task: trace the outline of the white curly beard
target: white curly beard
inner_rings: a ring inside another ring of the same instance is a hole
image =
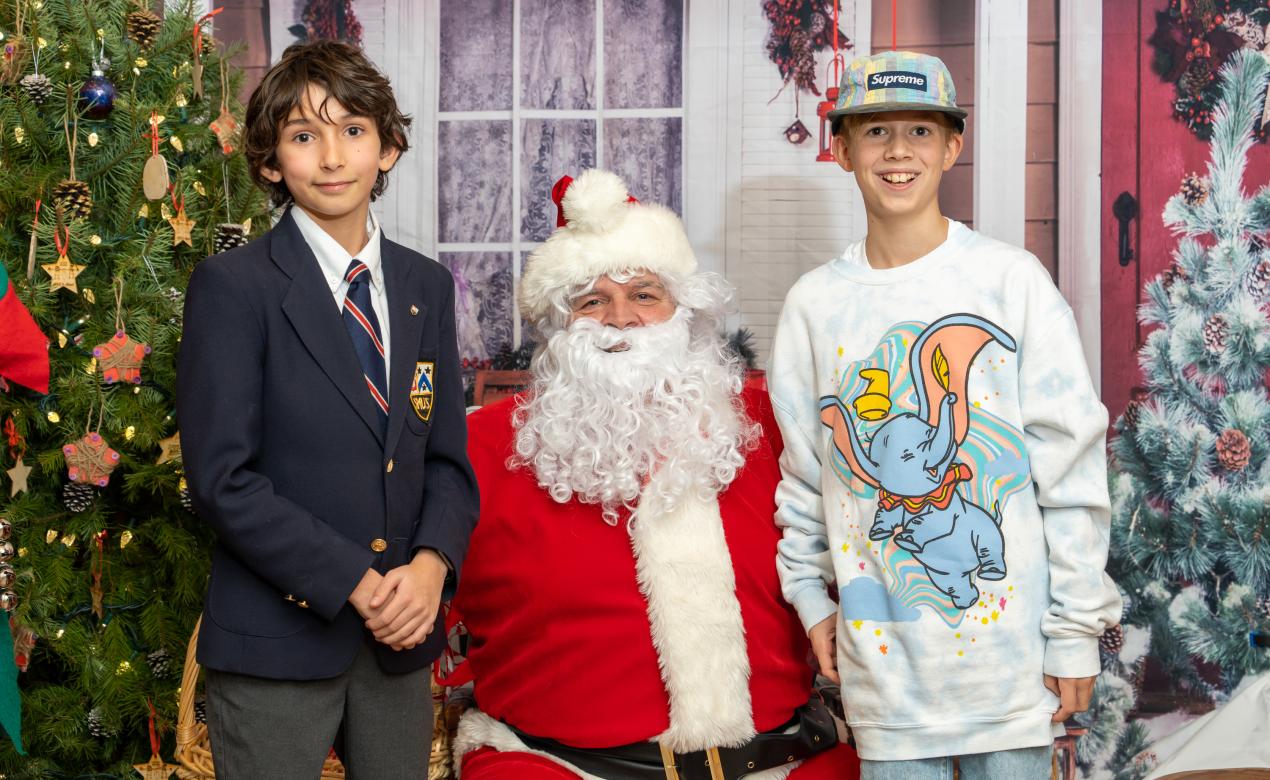
[[[615,526],[621,509],[632,510],[638,502],[658,501],[658,511],[669,511],[688,493],[707,499],[733,481],[759,431],[746,417],[740,401],[741,375],[739,364],[725,357],[720,340],[713,334],[692,335],[692,311],[681,307],[668,322],[620,331],[585,318],[554,334],[533,361],[534,383],[528,400],[515,412],[515,453],[508,466],[532,468],[541,486],[560,504],[574,499],[602,506],[604,519]],[[646,488],[654,471],[658,478]]]

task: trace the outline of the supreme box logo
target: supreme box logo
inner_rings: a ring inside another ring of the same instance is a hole
[[[867,81],[867,90],[894,88],[903,88],[917,90],[923,92],[927,91],[927,77],[923,74],[913,72],[897,71],[889,71],[870,74]]]

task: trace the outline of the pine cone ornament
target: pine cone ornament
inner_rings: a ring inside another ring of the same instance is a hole
[[[1122,625],[1118,624],[1107,629],[1099,639],[1099,646],[1103,653],[1113,657],[1118,655],[1123,645],[1124,637]]]
[[[1211,78],[1211,71],[1207,59],[1196,59],[1178,81],[1178,85],[1183,94],[1195,99],[1202,95]]]
[[[1246,435],[1238,429],[1226,429],[1220,435],[1216,443],[1217,456],[1222,467],[1231,472],[1241,471],[1248,465],[1250,457],[1250,443]]]
[[[76,482],[69,482],[64,485],[63,492],[63,503],[70,512],[81,513],[89,509],[96,494],[96,488],[90,485]]]
[[[1252,270],[1246,280],[1245,284],[1247,292],[1255,299],[1259,299],[1265,296],[1270,287],[1270,260],[1263,259]]]
[[[1170,290],[1174,283],[1178,281],[1186,281],[1188,277],[1185,272],[1180,266],[1173,264],[1163,272],[1161,277],[1162,283],[1166,291]]]
[[[55,203],[62,208],[71,219],[86,218],[92,213],[92,198],[90,189],[86,183],[72,179],[62,180],[53,190],[52,195]]]
[[[815,59],[810,40],[806,33],[796,30],[790,37],[790,45],[792,58],[791,73],[797,87],[819,94],[815,87]]]
[[[153,45],[161,25],[161,19],[151,11],[143,8],[128,14],[126,18],[126,27],[127,35],[140,46],[147,49]]]
[[[1229,327],[1224,317],[1220,314],[1214,314],[1208,319],[1203,328],[1203,337],[1206,348],[1212,353],[1218,355],[1222,354],[1226,348]]]
[[[196,698],[194,705],[196,723],[207,723],[206,710],[206,699],[203,695]]]
[[[1256,608],[1262,619],[1270,620],[1270,596],[1259,596],[1256,601]]]
[[[1142,403],[1135,400],[1130,400],[1125,407],[1124,416],[1125,423],[1127,428],[1136,428],[1140,418]]]
[[[216,226],[214,242],[214,247],[217,254],[245,245],[248,241],[246,228],[243,224],[227,223],[221,223]]]
[[[1185,201],[1188,205],[1195,206],[1201,205],[1207,199],[1209,192],[1209,185],[1207,181],[1194,173],[1186,175],[1182,182],[1180,191]]]
[[[152,652],[147,655],[147,660],[153,675],[157,678],[165,678],[169,676],[172,671],[172,667],[171,656],[166,649],[161,649]]]
[[[87,713],[87,728],[90,735],[98,739],[113,737],[114,733],[108,728],[104,724],[101,711],[99,707],[94,707]]]
[[[42,74],[34,73],[23,77],[20,81],[20,85],[34,103],[41,105],[48,99],[53,90],[52,81]]]

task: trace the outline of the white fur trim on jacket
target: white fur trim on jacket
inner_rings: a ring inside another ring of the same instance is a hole
[[[750,670],[740,605],[735,593],[735,576],[716,497],[706,502],[688,492],[669,513],[645,506],[636,511],[631,531],[638,584],[647,601],[651,633],[670,703],[669,728],[658,739],[676,752],[689,752],[712,747],[737,747],[755,736],[749,685]]]
[[[697,263],[680,218],[664,206],[651,203],[627,203],[627,187],[616,174],[600,169],[589,169],[569,185],[561,202],[568,224],[555,230],[547,240],[530,254],[522,276],[519,303],[521,314],[535,324],[548,314],[553,293],[577,285],[586,284],[601,276],[637,269],[686,277],[696,272]]]
[[[453,746],[453,754],[456,777],[462,779],[462,758],[469,752],[478,748],[488,746],[500,752],[524,752],[543,757],[578,774],[581,780],[604,780],[585,772],[570,763],[545,752],[531,749],[513,732],[504,724],[474,708],[464,713],[459,722]]]
[[[604,780],[583,771],[570,763],[547,753],[528,748],[507,726],[474,708],[466,712],[461,718],[453,746],[454,765],[457,778],[462,779],[462,758],[470,751],[487,746],[501,752],[523,752],[540,756],[576,773],[581,780]],[[745,775],[743,780],[784,780],[801,762],[791,764]]]

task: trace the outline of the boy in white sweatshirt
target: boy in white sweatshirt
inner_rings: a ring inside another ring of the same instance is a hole
[[[952,757],[960,757],[961,778],[1049,778],[1052,739],[1069,715],[1087,708],[1099,666],[1097,637],[1120,616],[1120,594],[1105,573],[1109,519],[1105,455],[1106,413],[1091,384],[1071,310],[1034,256],[941,216],[938,185],[961,151],[965,111],[957,107],[951,76],[940,59],[910,52],[888,52],[858,59],[847,69],[834,116],[833,153],[843,169],[855,174],[868,214],[868,236],[799,280],[787,296],[774,343],[768,384],[784,442],[777,520],[784,530],[777,560],[784,592],[807,628],[823,675],[841,681],[847,717],[857,742],[864,780],[951,778]]]

